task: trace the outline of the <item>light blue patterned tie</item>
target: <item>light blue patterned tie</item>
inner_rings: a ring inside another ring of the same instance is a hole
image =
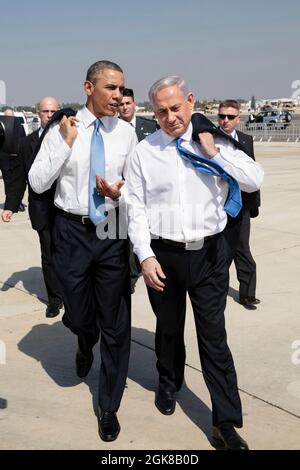
[[[182,139],[177,139],[176,142],[177,149],[181,157],[186,160],[193,164],[194,167],[200,172],[223,178],[228,184],[229,190],[226,201],[224,205],[224,209],[227,214],[234,218],[238,215],[242,207],[242,202],[241,193],[238,182],[230,175],[219,165],[217,163],[207,159],[200,157],[184,148],[182,145]]]
[[[100,127],[101,121],[97,118],[94,123],[94,128],[91,145],[90,165],[89,184],[89,217],[95,225],[97,225],[104,220],[107,216],[105,212],[105,198],[99,194],[96,189],[96,173],[104,177],[105,177],[105,160],[104,145],[102,136],[100,131]]]

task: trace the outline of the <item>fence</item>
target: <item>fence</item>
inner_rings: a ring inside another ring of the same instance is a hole
[[[241,123],[238,128],[243,132],[252,135],[254,140],[260,142],[270,142],[274,141],[281,142],[300,142],[300,127],[295,125],[291,124],[286,127],[282,129],[279,128],[275,125],[269,126],[265,124],[258,123],[246,125],[243,123]]]

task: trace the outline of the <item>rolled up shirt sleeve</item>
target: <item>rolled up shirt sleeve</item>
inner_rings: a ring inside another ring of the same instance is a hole
[[[70,156],[72,151],[71,147],[65,142],[59,130],[59,126],[57,124],[50,128],[43,141],[40,149],[32,165],[28,175],[28,179],[31,187],[36,193],[42,193],[48,190],[59,176],[61,169],[65,162]]]

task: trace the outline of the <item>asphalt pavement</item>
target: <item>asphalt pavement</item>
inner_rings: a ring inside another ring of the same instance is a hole
[[[109,444],[101,441],[97,432],[96,408],[99,354],[95,346],[96,357],[89,375],[82,382],[75,374],[74,359],[77,339],[62,325],[61,316],[51,319],[45,319],[46,294],[41,272],[39,247],[37,234],[31,229],[27,211],[15,215],[10,224],[0,223],[0,424],[1,430],[0,449],[37,449],[158,450],[215,450],[211,438],[211,404],[203,378],[198,355],[192,310],[188,303],[185,337],[187,355],[185,375],[186,383],[179,393],[176,411],[173,416],[164,416],[154,407],[154,396],[157,385],[157,373],[155,368],[154,337],[155,320],[149,304],[143,280],[139,280],[133,299],[133,320],[130,364],[127,385],[118,415],[122,430],[117,440]],[[258,271],[257,295],[262,301],[256,310],[247,310],[237,302],[237,282],[233,266],[226,312],[226,323],[229,342],[236,366],[244,416],[244,426],[240,433],[247,441],[251,449],[300,449],[300,242],[299,200],[300,194],[300,144],[266,144],[256,144],[256,157],[265,169],[265,180],[262,190],[262,205],[259,218],[252,220],[251,244]],[[0,185],[0,201],[4,200],[2,179]]]

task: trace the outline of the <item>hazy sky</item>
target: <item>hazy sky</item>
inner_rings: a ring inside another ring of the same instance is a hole
[[[82,85],[88,66],[97,60],[104,59],[115,61],[124,69],[127,87],[134,88],[137,101],[147,100],[147,92],[153,82],[166,75],[180,75],[185,78],[197,99],[228,98],[250,98],[253,94],[258,98],[289,97],[292,93],[291,83],[300,78],[299,56],[300,36],[300,3],[296,0],[252,0],[248,1],[157,0],[150,1],[134,0],[88,0],[80,2],[65,0],[44,2],[35,0],[25,2],[1,1],[0,16],[0,79],[6,82],[6,103],[13,105],[33,105],[44,95],[54,95],[60,102],[85,101]]]

